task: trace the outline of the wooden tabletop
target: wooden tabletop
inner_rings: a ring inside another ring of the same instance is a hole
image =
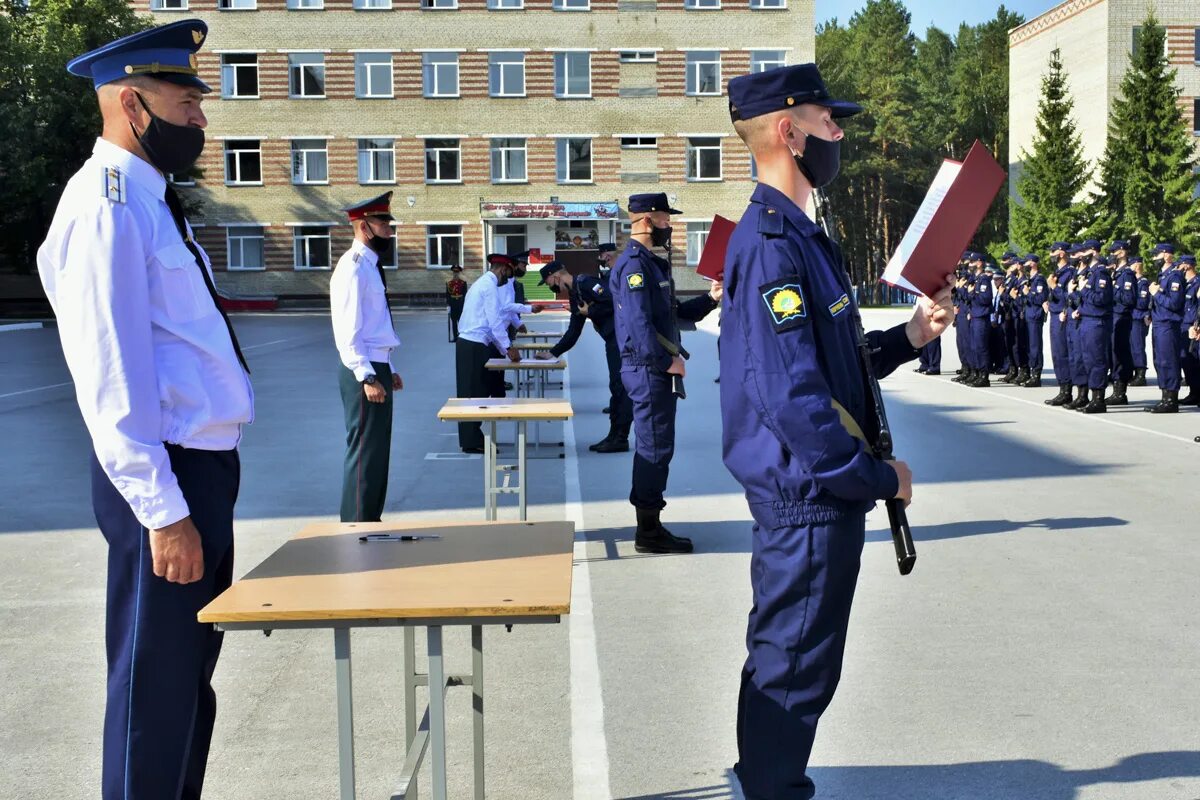
[[[557,338],[562,336],[562,332],[544,331],[518,331],[515,336],[517,338]]]
[[[557,617],[570,612],[574,524],[569,522],[472,522],[435,521],[418,523],[323,523],[311,524],[198,613],[201,623],[246,623],[443,618]],[[359,542],[361,534],[382,533],[441,535],[437,540]]]
[[[556,360],[545,360],[533,358],[523,358],[519,361],[514,362],[507,358],[492,358],[487,361],[486,368],[490,370],[563,370],[567,365],[565,358],[560,357]]]
[[[549,342],[520,342],[515,345],[519,350],[526,350],[540,352],[550,351],[556,344]]]
[[[559,398],[452,398],[438,411],[438,418],[443,421],[522,420],[564,420],[573,417],[573,410],[568,400]]]

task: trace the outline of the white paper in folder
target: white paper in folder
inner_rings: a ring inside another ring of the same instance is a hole
[[[906,233],[886,268],[882,278],[884,282],[902,288],[919,295],[924,294],[902,276],[912,254],[915,250],[962,168],[962,162],[944,161]]]

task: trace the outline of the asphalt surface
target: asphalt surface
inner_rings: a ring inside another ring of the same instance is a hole
[[[1042,406],[1054,387],[970,389],[949,382],[956,362],[951,334],[942,377],[918,376],[906,367],[884,382],[899,455],[911,463],[918,485],[910,514],[920,557],[912,576],[898,576],[882,508],[871,515],[841,688],[822,724],[810,767],[822,798],[850,800],[1196,800],[1200,795],[1196,516],[1197,410],[1166,418],[1139,411],[1159,396],[1153,387],[1129,390],[1137,407],[1094,418]],[[546,425],[544,438],[575,443],[567,458],[531,461],[530,519],[576,519],[575,613],[561,625],[487,630],[488,797],[527,800],[722,800],[739,797],[727,774],[735,759],[734,716],[747,606],[750,520],[742,494],[721,463],[714,319],[686,341],[692,354],[664,520],[698,546],[692,556],[648,557],[634,553],[628,492],[631,457],[587,452],[606,431],[602,342],[589,330],[568,357],[568,392],[578,416],[567,427]],[[104,680],[104,545],[91,514],[87,473],[88,447],[54,329],[0,332],[0,798],[90,798],[98,795]],[[337,519],[344,434],[329,321],[321,315],[244,316],[234,319],[253,371],[258,417],[243,439],[237,575],[244,574],[309,521]],[[332,636],[326,632],[228,633],[217,679],[220,707],[205,796],[221,800],[338,796]],[[436,421],[436,409],[454,392],[453,353],[440,313],[398,312],[404,392],[397,404],[387,519],[480,518],[481,461],[458,458],[454,427]],[[396,630],[353,634],[359,796],[388,797],[402,759],[401,638]],[[470,694],[450,691],[450,797],[470,797]],[[447,643],[451,670],[470,666],[466,637],[455,633]],[[902,323],[900,311],[868,311],[868,326]],[[530,327],[560,329],[564,319],[544,315]],[[515,519],[515,500],[500,515]]]

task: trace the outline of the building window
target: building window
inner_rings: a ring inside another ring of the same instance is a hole
[[[780,9],[786,8],[786,0],[750,0],[750,8],[759,10]]]
[[[354,0],[353,7],[357,10],[390,10],[392,6],[391,0]]]
[[[258,58],[257,54],[225,54],[221,56],[222,98],[257,98],[259,93],[259,81]]]
[[[562,183],[587,183],[592,181],[592,168],[591,147],[592,143],[590,138],[559,138],[556,143],[556,162],[557,182]]]
[[[1200,135],[1200,98],[1194,100],[1194,124],[1193,128],[1196,135]]]
[[[1140,43],[1142,31],[1142,26],[1134,26],[1132,29],[1131,54],[1131,58],[1136,60],[1140,51]]]
[[[509,254],[524,252],[527,248],[527,230],[525,225],[498,224],[493,227],[493,244],[494,252]]]
[[[327,145],[325,139],[296,139],[291,142],[292,166],[292,182],[297,185],[310,184],[328,184],[328,164]]]
[[[719,95],[721,90],[721,59],[719,51],[689,51],[686,55],[686,84],[685,91],[687,95],[701,96],[706,95]]]
[[[301,226],[294,229],[294,263],[295,269],[327,269],[331,267],[330,246],[330,228],[326,226]]]
[[[523,53],[500,52],[489,53],[489,94],[493,97],[525,97],[525,57]]]
[[[256,0],[219,0],[218,5],[218,10],[256,10]]]
[[[434,269],[443,269],[462,264],[463,244],[462,225],[428,225],[427,230],[427,268]]]
[[[358,179],[361,184],[383,183],[390,184],[395,183],[395,152],[393,139],[358,139]]]
[[[691,10],[705,10],[718,9],[722,6],[720,0],[685,0],[685,8]]]
[[[355,66],[356,98],[391,98],[393,94],[393,59],[391,53],[357,53],[355,57]]]
[[[196,185],[196,177],[194,169],[188,173],[181,173],[177,175],[174,173],[167,173],[166,178],[168,182],[176,186],[185,187],[192,187]]]
[[[264,251],[264,235],[262,226],[232,226],[227,228],[227,262],[229,270],[260,270],[265,269]]]
[[[526,165],[526,140],[522,138],[493,138],[491,142],[491,179],[493,183],[525,182],[527,178]]]
[[[262,168],[261,141],[256,139],[248,140],[225,140],[225,181],[227,185],[260,185],[262,181]]]
[[[523,0],[488,0],[488,10],[517,10],[525,8]]]
[[[421,8],[427,10],[452,10],[457,9],[458,5],[457,0],[421,0]]]
[[[656,63],[657,59],[657,53],[651,50],[649,51],[620,51],[619,56],[619,63]]]
[[[590,52],[560,52],[555,54],[555,96],[560,99],[579,98],[587,98],[591,97],[590,66]]]
[[[750,178],[753,182],[758,180],[757,165],[756,161],[752,155],[750,158]]]
[[[622,149],[657,149],[657,138],[652,136],[624,136],[620,138],[620,145]]]
[[[751,73],[763,72],[772,69],[782,67],[786,65],[786,51],[782,50],[755,50],[751,51],[750,70]]]
[[[553,9],[560,11],[586,11],[590,10],[590,0],[553,0]]]
[[[287,0],[287,8],[290,10],[318,10],[323,9],[324,5],[323,0]]]
[[[1200,65],[1200,28],[1196,28],[1194,32],[1194,60],[1196,64]]]
[[[687,222],[686,227],[686,250],[687,266],[693,266],[698,265],[711,228],[711,222]]]
[[[423,74],[424,96],[428,98],[451,98],[459,96],[459,59],[457,53],[435,52],[423,53]]]
[[[188,10],[188,0],[152,0],[151,9],[156,11],[177,10]]]
[[[721,139],[717,137],[689,137],[687,141],[686,153],[687,157],[687,180],[692,181],[718,181],[722,179],[721,168]]]
[[[425,173],[426,183],[456,183],[461,181],[461,160],[460,139],[426,139],[425,144]]]
[[[319,53],[291,53],[289,57],[289,90],[291,98],[323,98],[325,94],[325,72],[324,55]]]

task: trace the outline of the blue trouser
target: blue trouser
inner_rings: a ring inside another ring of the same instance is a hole
[[[970,323],[970,349],[972,353],[974,369],[986,372],[989,368],[990,351],[991,323],[987,316],[972,316]]]
[[[1051,312],[1050,319],[1051,324],[1050,337],[1052,364],[1057,383],[1061,386],[1067,386],[1071,384],[1070,356],[1070,341],[1067,322],[1060,319],[1060,314]]]
[[[1043,344],[1043,337],[1044,319],[1034,320],[1027,318],[1024,321],[1028,346],[1027,362],[1031,376],[1040,379],[1044,367]]]
[[[807,800],[814,796],[815,788],[806,771],[819,719],[831,701],[840,679],[850,614],[864,542],[865,516],[856,515],[821,524],[770,530],[754,525],[751,567],[752,603],[747,625],[747,659],[742,673],[737,722],[739,761],[735,768],[748,800]]]
[[[1082,318],[1072,318],[1069,312],[1067,323],[1069,347],[1069,362],[1071,383],[1076,386],[1088,386],[1088,377],[1084,359],[1084,343],[1082,335]]]
[[[1131,340],[1132,364],[1135,369],[1146,369],[1148,365],[1146,343],[1149,327],[1142,315],[1135,313],[1131,321]]]
[[[1180,323],[1168,320],[1163,322],[1156,321],[1152,323],[1152,338],[1154,367],[1157,375],[1159,389],[1178,392],[1181,385],[1181,367],[1180,358],[1181,344],[1179,339]]]
[[[1022,314],[1012,322],[1015,328],[1015,348],[1014,353],[1018,369],[1029,367],[1029,332],[1024,315]]]
[[[921,366],[925,371],[940,372],[941,368],[942,349],[941,338],[937,337],[920,349],[919,362]]]
[[[153,575],[149,536],[93,457],[91,463],[93,508],[108,549],[106,638],[108,671],[103,744],[102,791],[103,800],[192,800],[200,797],[216,710],[216,699],[211,684],[223,637],[212,625],[197,623],[196,614],[231,584],[233,564],[233,510],[239,487],[240,467],[237,451],[212,452],[168,446],[170,462],[203,543],[204,573],[201,580],[182,586]]]
[[[1132,336],[1133,328],[1133,319],[1131,315],[1125,314],[1118,314],[1113,319],[1112,339],[1113,381],[1127,384],[1132,378],[1135,367],[1134,361]]]
[[[632,423],[633,415],[632,405],[621,378],[621,365],[620,352],[616,342],[615,333],[604,337],[606,361],[608,370],[610,395],[609,406],[610,423],[617,426],[628,426]]]
[[[1086,377],[1085,382],[1090,389],[1103,391],[1107,385],[1112,365],[1111,357],[1112,323],[1110,317],[1096,317],[1084,316],[1080,321],[1081,356]]]
[[[1013,371],[1017,369],[1020,362],[1017,335],[1017,327],[1014,320],[1010,317],[1003,320],[1002,325],[1005,353],[1005,363],[1006,371]]]
[[[969,323],[967,319],[965,310],[960,310],[955,320],[955,340],[960,366],[965,369],[973,368],[973,359],[970,353],[970,344]]]
[[[646,366],[624,365],[620,376],[632,404],[636,444],[633,462],[632,485],[629,501],[635,507],[660,511],[665,505],[664,497],[674,446],[677,398],[672,389],[672,379],[670,375]]]
[[[1180,365],[1183,376],[1191,392],[1195,394],[1200,392],[1200,360],[1197,356],[1192,346],[1193,342],[1189,337],[1189,331],[1193,324],[1184,322],[1180,326]]]

